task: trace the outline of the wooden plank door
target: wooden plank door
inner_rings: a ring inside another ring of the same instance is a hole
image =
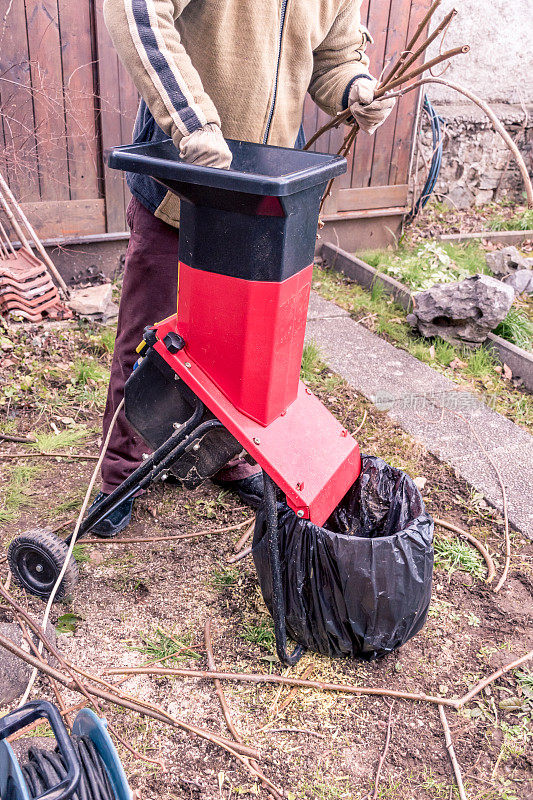
[[[418,103],[417,92],[412,92],[399,100],[392,114],[382,127],[372,137],[362,132],[358,136],[355,147],[348,157],[348,173],[335,181],[332,193],[324,210],[324,219],[349,216],[367,220],[374,211],[381,212],[376,216],[401,215],[406,204],[408,175]],[[362,7],[362,20],[367,26],[375,41],[367,48],[373,74],[379,76],[396,60],[429,7],[431,0],[364,0]],[[307,137],[312,135],[317,119],[313,112],[314,102],[308,97],[305,105],[304,126]],[[336,152],[339,143],[330,139],[318,141],[314,149],[325,152]]]

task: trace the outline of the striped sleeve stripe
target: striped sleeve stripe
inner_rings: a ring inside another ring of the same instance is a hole
[[[185,135],[205,125],[207,121],[205,115],[196,103],[187,85],[178,69],[173,56],[169,52],[158,24],[157,14],[152,0],[125,0],[126,11],[130,32],[136,49],[149,76],[160,95],[172,120],[180,132]]]

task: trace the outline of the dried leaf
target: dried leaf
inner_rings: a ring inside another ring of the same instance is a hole
[[[503,374],[505,379],[510,380],[512,379],[513,375],[512,371],[507,364],[503,364]]]
[[[432,360],[435,359],[435,346],[433,345],[431,345],[429,349],[429,353]]]
[[[453,369],[463,369],[467,366],[466,362],[463,361],[458,358],[454,358],[451,362],[449,366]]]

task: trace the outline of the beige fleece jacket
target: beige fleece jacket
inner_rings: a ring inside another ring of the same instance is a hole
[[[209,122],[220,123],[224,137],[293,147],[301,122],[306,91],[324,111],[333,115],[342,110],[346,87],[357,74],[368,74],[368,59],[364,51],[369,37],[360,20],[361,0],[104,0],[105,21],[119,55],[159,127],[177,143],[183,136]],[[177,207],[174,200],[167,199],[159,216],[176,225]]]

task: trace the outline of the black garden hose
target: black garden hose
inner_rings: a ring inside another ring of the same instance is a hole
[[[86,736],[70,736],[71,741],[80,763],[81,769],[81,779],[76,792],[71,800],[117,800],[103,761],[90,738]],[[57,749],[53,751],[32,747],[28,750],[28,762],[20,766],[31,798],[36,798],[40,796],[46,791],[58,785],[67,773],[65,763]],[[18,800],[19,796],[12,785],[5,800]]]

